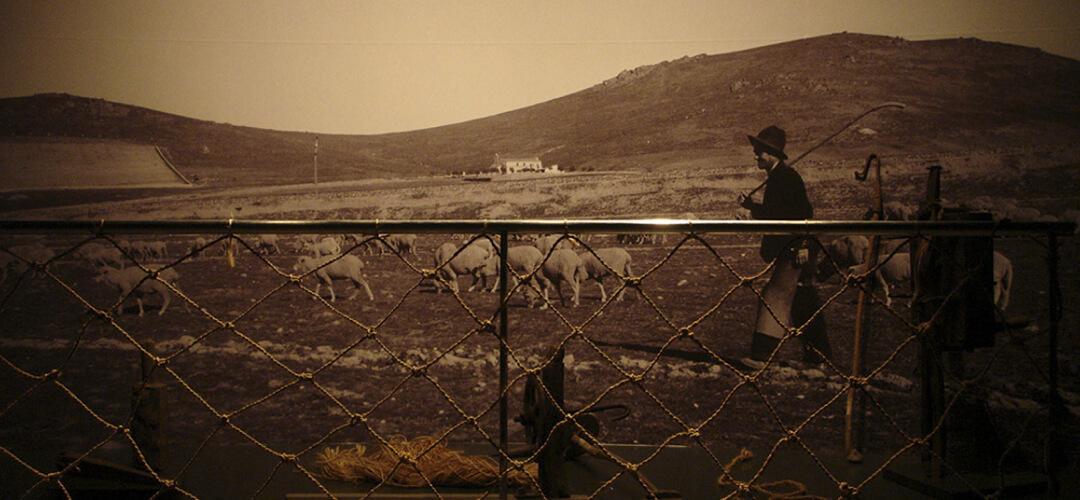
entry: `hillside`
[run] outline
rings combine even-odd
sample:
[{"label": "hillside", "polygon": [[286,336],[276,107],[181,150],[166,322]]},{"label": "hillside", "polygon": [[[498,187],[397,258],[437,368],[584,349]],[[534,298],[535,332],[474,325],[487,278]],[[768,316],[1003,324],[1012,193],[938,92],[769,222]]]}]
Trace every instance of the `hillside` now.
[{"label": "hillside", "polygon": [[[413,176],[485,169],[495,153],[537,155],[568,170],[629,169],[662,170],[681,166],[746,162],[745,135],[774,122],[789,130],[789,150],[798,153],[868,107],[887,100],[907,103],[906,110],[877,113],[859,124],[871,131],[850,131],[814,155],[815,160],[859,158],[867,153],[925,155],[1020,148],[1054,148],[1072,145],[1080,133],[1080,62],[1028,48],[969,39],[912,42],[897,38],[843,33],[788,42],[734,53],[688,57],[630,70],[585,90],[533,106],[467,122],[423,130],[381,135],[320,135],[320,180]],[[267,130],[199,120],[138,107],[63,94],[0,99],[0,137],[7,141],[117,140],[163,146],[185,176],[215,186],[245,186],[309,181],[313,133]]]}]

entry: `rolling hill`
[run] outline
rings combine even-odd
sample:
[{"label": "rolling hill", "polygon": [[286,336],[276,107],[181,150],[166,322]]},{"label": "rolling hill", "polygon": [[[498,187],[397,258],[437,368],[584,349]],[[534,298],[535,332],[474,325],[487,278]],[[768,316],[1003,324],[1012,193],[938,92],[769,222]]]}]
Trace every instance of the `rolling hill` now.
[{"label": "rolling hill", "polygon": [[[868,153],[926,155],[1021,148],[1055,148],[1072,146],[1080,135],[1080,62],[1029,48],[968,38],[914,42],[892,37],[839,33],[720,55],[697,55],[628,70],[590,88],[536,105],[476,120],[417,131],[375,135],[320,135],[320,180],[415,176],[486,169],[495,153],[536,155],[567,170],[634,169],[650,170],[749,162],[744,136],[774,122],[789,130],[789,151],[800,152],[865,109],[885,101],[905,102],[906,110],[875,113],[816,153],[815,161],[858,158]],[[268,130],[199,120],[118,103],[63,94],[46,94],[0,100],[0,141],[117,141],[161,145],[185,176],[213,186],[249,186],[309,181],[313,133]]]}]

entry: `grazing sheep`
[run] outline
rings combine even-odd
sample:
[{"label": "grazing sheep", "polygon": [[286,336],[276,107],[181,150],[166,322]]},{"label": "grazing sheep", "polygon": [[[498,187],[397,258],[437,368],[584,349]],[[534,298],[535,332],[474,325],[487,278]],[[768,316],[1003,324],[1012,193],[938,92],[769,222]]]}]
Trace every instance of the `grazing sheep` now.
[{"label": "grazing sheep", "polygon": [[180,275],[172,268],[163,269],[158,274],[157,280],[148,277],[147,273],[137,267],[132,267],[124,269],[120,269],[109,267],[102,267],[95,278],[95,282],[111,284],[119,293],[121,297],[134,297],[138,305],[138,317],[143,317],[144,313],[142,297],[157,293],[162,299],[162,306],[158,313],[159,316],[163,315],[171,301],[170,289],[164,282],[175,285]]},{"label": "grazing sheep", "polygon": [[33,243],[29,244],[13,246],[4,250],[0,250],[0,284],[6,280],[9,267],[17,272],[23,272],[26,268],[28,262],[35,264],[43,264],[49,261],[55,257],[55,253],[49,248],[39,243]]},{"label": "grazing sheep", "polygon": [[118,239],[116,242],[116,246],[118,246],[122,252],[136,259],[140,259],[148,256],[148,250],[143,242],[137,240],[133,241],[125,239]]},{"label": "grazing sheep", "polygon": [[156,241],[152,242],[146,242],[145,247],[149,255],[155,258],[166,258],[168,255],[167,248],[167,244],[162,241]]},{"label": "grazing sheep", "polygon": [[208,242],[207,238],[201,237],[196,237],[190,245],[188,250],[193,259],[199,255],[203,249],[207,246]]},{"label": "grazing sheep", "polygon": [[835,273],[837,269],[845,269],[863,263],[870,241],[863,235],[847,235],[835,239],[826,244],[821,256],[822,261],[818,268],[817,281],[825,281]]},{"label": "grazing sheep", "polygon": [[[891,287],[903,282],[909,282],[911,278],[910,256],[906,253],[898,253],[893,255],[884,254],[880,255],[878,260],[881,264],[874,273],[874,277],[881,286],[886,298],[885,306],[892,306],[892,298]],[[847,271],[849,275],[860,275],[866,273],[868,269],[868,264],[864,262],[849,267]],[[887,259],[883,263],[881,259]]]},{"label": "grazing sheep", "polygon": [[639,233],[633,234],[618,234],[616,237],[616,241],[620,244],[638,244],[642,245],[649,244],[662,244],[667,242],[666,234],[658,233],[651,233],[649,234]]},{"label": "grazing sheep", "polygon": [[[892,221],[915,220],[915,209],[897,201],[891,201],[883,204],[883,212],[881,220],[888,221]],[[870,220],[875,212],[873,208],[868,208],[863,215],[863,220]]]},{"label": "grazing sheep", "polygon": [[458,292],[457,276],[462,275],[471,275],[473,280],[470,290],[474,288],[480,281],[480,274],[489,256],[488,252],[477,245],[469,245],[459,252],[455,243],[445,242],[437,249],[434,256],[434,264],[437,270],[437,278],[434,283],[437,294],[447,284],[452,292]]},{"label": "grazing sheep", "polygon": [[[890,285],[894,286],[900,282],[909,281],[911,277],[911,267],[909,254],[905,253],[888,254],[882,253],[878,260],[888,258],[879,268],[874,277],[881,285],[885,293],[887,306],[892,304]],[[1011,289],[1013,281],[1013,266],[1011,260],[996,250],[993,254],[993,303],[997,310],[1004,312],[1009,303]],[[848,267],[848,274],[861,274],[867,272],[867,266],[864,262]]]},{"label": "grazing sheep", "polygon": [[470,243],[470,246],[477,247],[486,253],[486,255],[491,256],[496,255],[498,252],[496,245],[493,240],[483,235],[481,235]]},{"label": "grazing sheep", "polygon": [[371,256],[381,252],[383,245],[376,238],[380,235],[372,234],[347,234],[342,237],[342,248],[355,248],[361,250],[367,255]]},{"label": "grazing sheep", "polygon": [[417,238],[416,234],[391,234],[383,238],[389,248],[401,255],[417,255],[415,246]]},{"label": "grazing sheep", "polygon": [[[481,291],[485,292],[494,293],[499,284],[499,275],[500,259],[498,255],[490,255],[484,262],[478,273],[481,283]],[[473,291],[476,286],[474,283],[467,291]],[[494,281],[489,288],[488,284],[490,279]]]},{"label": "grazing sheep", "polygon": [[[542,272],[533,273],[540,267],[544,257],[535,246],[524,245],[520,246],[510,247],[507,252],[507,266],[511,272],[511,288],[517,287],[519,281],[518,276],[525,276],[532,275],[531,279],[534,286],[545,291],[548,287],[547,281]],[[526,291],[522,290],[530,307],[535,305],[534,297]],[[547,304],[543,303],[539,309],[547,309]]]},{"label": "grazing sheep", "polygon": [[316,242],[305,243],[302,250],[306,253],[312,253],[314,257],[320,257],[330,255],[337,255],[341,253],[341,247],[337,240],[330,237],[326,237]]},{"label": "grazing sheep", "polygon": [[[603,280],[614,272],[616,277],[623,278],[631,275],[631,255],[624,249],[615,247],[596,250],[595,253],[586,251],[579,255],[587,273],[587,278],[596,281],[601,293],[601,301],[607,301],[607,295],[603,285]],[[625,290],[621,289],[615,300],[622,301]]]},{"label": "grazing sheep", "polygon": [[557,234],[539,236],[534,242],[535,247],[543,254],[546,255],[551,252],[552,248],[561,249],[570,249],[577,245],[574,239]]},{"label": "grazing sheep", "polygon": [[[552,251],[551,255],[544,261],[542,271],[544,276],[559,296],[560,304],[565,306],[565,300],[561,290],[561,283],[566,282],[573,292],[572,301],[573,306],[577,307],[580,302],[580,283],[589,276],[582,261],[574,251],[569,249],[557,249]],[[544,287],[544,298],[547,299],[547,287]]]},{"label": "grazing sheep", "polygon": [[292,247],[295,253],[299,254],[307,251],[306,248],[309,244],[313,244],[317,243],[319,239],[317,235],[309,234],[302,234],[296,236],[292,243]]},{"label": "grazing sheep", "polygon": [[333,280],[350,280],[357,289],[348,299],[353,299],[362,287],[371,301],[375,300],[373,294],[367,282],[363,279],[362,270],[364,266],[360,258],[353,255],[344,255],[339,258],[336,254],[327,256],[315,257],[301,256],[293,267],[294,271],[304,275],[313,271],[318,280],[315,293],[318,294],[324,282],[329,289],[332,303],[337,299],[333,286]]},{"label": "grazing sheep", "polygon": [[252,243],[253,248],[258,251],[264,251],[268,254],[281,254],[281,250],[279,246],[280,239],[278,235],[262,235],[253,238]]},{"label": "grazing sheep", "polygon": [[79,257],[85,260],[94,267],[109,266],[125,268],[128,261],[126,257],[115,247],[98,244],[89,244],[80,248],[76,254]]}]

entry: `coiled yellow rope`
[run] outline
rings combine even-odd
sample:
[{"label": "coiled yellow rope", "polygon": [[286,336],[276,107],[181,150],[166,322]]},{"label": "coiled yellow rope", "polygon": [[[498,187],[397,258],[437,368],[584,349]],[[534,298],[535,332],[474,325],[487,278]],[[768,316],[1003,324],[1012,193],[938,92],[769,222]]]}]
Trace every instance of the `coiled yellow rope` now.
[{"label": "coiled yellow rope", "polygon": [[[328,447],[322,450],[316,461],[324,475],[331,478],[355,482],[374,482],[403,487],[424,487],[435,486],[468,487],[485,487],[495,485],[499,478],[499,464],[491,457],[480,455],[469,455],[447,448],[444,442],[437,442],[433,436],[422,436],[409,441],[403,436],[394,436],[389,439],[390,448],[382,443],[373,453],[367,454],[367,447],[359,444],[344,448]],[[536,484],[534,478],[538,477],[536,464],[530,463],[525,466],[527,472],[511,469],[506,472],[509,485],[526,487]],[[414,463],[401,463],[400,457],[405,457]]]},{"label": "coiled yellow rope", "polygon": [[[750,489],[755,493],[770,499],[795,500],[826,500],[822,497],[807,494],[807,487],[801,482],[789,479],[766,483],[750,485]],[[725,474],[718,477],[718,484],[722,486],[727,485],[735,485],[737,481],[729,478],[731,469],[736,465],[753,457],[753,453],[746,448],[742,448],[739,454],[732,459],[724,468]]]}]

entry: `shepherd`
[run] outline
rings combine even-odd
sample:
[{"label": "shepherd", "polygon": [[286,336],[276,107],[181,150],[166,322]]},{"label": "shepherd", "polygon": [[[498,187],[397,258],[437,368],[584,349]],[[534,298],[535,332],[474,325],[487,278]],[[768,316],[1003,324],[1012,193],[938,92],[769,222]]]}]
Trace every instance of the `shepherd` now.
[{"label": "shepherd", "polygon": [[[764,262],[773,264],[772,273],[761,293],[749,356],[740,360],[745,366],[760,370],[777,350],[789,327],[798,327],[813,318],[798,338],[802,341],[804,362],[819,364],[832,354],[826,331],[823,315],[813,316],[820,307],[820,300],[813,285],[815,258],[819,245],[805,238],[792,235],[763,235],[759,253]],[[753,200],[753,193],[739,195],[737,204],[749,210],[752,218],[759,220],[805,220],[813,218],[813,208],[808,197],[803,179],[786,161],[789,157],[785,154],[786,132],[775,125],[770,125],[755,135],[748,135],[758,168],[766,172],[767,178],[760,203]]]}]

